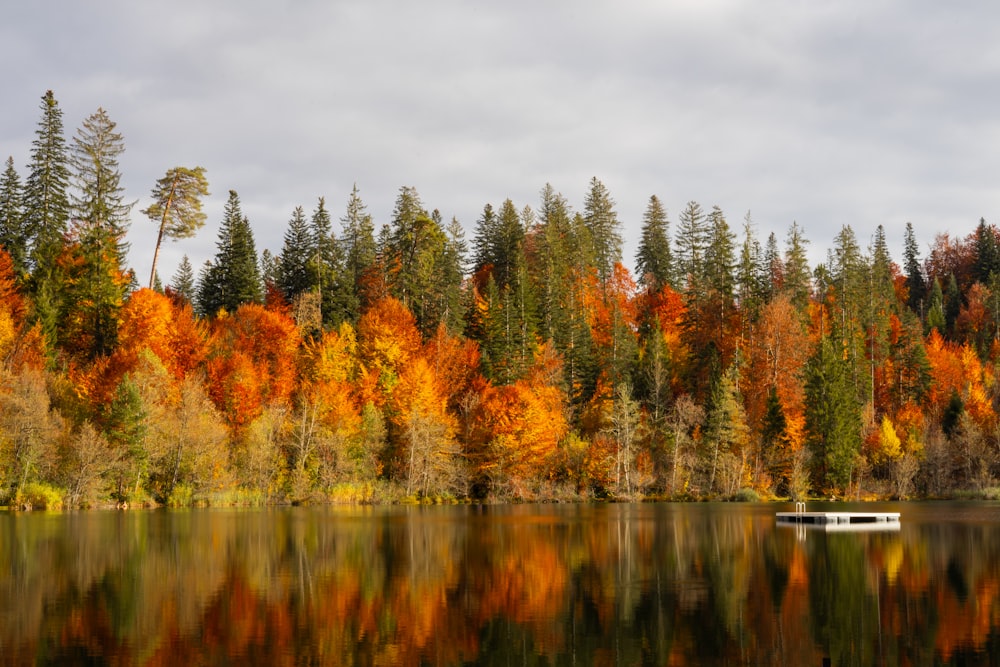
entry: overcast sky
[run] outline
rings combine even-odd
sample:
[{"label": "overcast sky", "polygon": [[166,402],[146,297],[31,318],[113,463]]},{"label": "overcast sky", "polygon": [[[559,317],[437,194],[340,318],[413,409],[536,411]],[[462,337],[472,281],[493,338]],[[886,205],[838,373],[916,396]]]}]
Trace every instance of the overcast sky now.
[{"label": "overcast sky", "polygon": [[86,117],[103,106],[125,139],[120,167],[133,210],[131,262],[143,282],[149,271],[155,228],[142,214],[154,182],[173,166],[205,166],[213,195],[205,202],[209,221],[196,238],[165,243],[159,271],[167,284],[184,253],[196,268],[213,256],[227,192],[237,190],[260,250],[280,251],[286,224],[297,204],[310,211],[322,195],[335,219],[341,217],[355,182],[378,227],[387,222],[400,186],[415,186],[427,208],[461,220],[470,238],[485,202],[538,205],[540,189],[549,182],[579,211],[591,176],[601,179],[617,202],[626,266],[633,267],[642,214],[652,193],[662,199],[675,231],[678,213],[689,200],[721,207],[736,232],[749,210],[762,242],[773,231],[781,242],[793,220],[803,227],[814,262],[823,258],[835,232],[848,223],[866,248],[878,223],[884,225],[897,261],[905,222],[913,222],[924,255],[937,232],[967,235],[981,218],[1000,223],[1000,3],[923,0],[792,1],[618,0],[614,2],[241,0],[6,2],[0,12],[0,57],[3,61],[0,160],[10,154],[24,178],[44,92],[51,88],[62,109],[68,141]]}]

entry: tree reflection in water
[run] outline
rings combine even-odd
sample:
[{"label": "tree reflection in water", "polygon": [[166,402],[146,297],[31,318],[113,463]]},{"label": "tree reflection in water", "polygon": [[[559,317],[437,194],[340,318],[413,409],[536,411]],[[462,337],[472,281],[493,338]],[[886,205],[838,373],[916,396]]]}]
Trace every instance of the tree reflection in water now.
[{"label": "tree reflection in water", "polygon": [[827,533],[774,526],[774,505],[618,504],[612,505],[365,508],[316,508],[0,515],[0,655],[4,664],[111,662],[119,664],[304,664],[737,664],[988,664],[997,661],[1000,578],[1000,512],[992,505],[903,505],[903,525],[898,532]]}]

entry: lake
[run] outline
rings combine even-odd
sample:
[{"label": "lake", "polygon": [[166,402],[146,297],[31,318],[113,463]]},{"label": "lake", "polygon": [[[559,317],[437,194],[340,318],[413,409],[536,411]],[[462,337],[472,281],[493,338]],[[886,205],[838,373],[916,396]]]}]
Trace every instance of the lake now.
[{"label": "lake", "polygon": [[861,665],[1000,664],[1000,503],[834,504],[826,509],[901,511],[903,520],[895,531],[836,532],[775,525],[774,514],[792,507],[773,504],[617,504],[99,511],[72,513],[0,513],[0,664],[112,664],[597,665]]}]

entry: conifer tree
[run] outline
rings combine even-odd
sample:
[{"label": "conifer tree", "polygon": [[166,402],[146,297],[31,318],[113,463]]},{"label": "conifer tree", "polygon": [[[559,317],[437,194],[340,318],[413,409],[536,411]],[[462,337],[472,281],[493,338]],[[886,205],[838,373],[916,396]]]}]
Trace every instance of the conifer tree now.
[{"label": "conifer tree", "polygon": [[72,244],[68,248],[69,258],[63,261],[65,272],[58,339],[64,348],[86,353],[91,357],[110,353],[116,342],[117,316],[133,279],[132,275],[124,270],[128,245],[125,240],[132,203],[125,202],[118,165],[120,156],[124,151],[123,139],[104,110],[100,108],[85,120],[74,138],[71,159],[75,188],[71,201],[75,217],[71,236]]},{"label": "conifer tree", "polygon": [[130,223],[129,215],[134,202],[125,202],[118,161],[124,150],[123,137],[115,130],[116,125],[101,107],[84,121],[74,138],[70,156],[75,191],[71,196],[71,204],[75,219],[81,222],[87,232],[96,234],[116,252],[119,264],[124,264],[128,247],[124,239]]},{"label": "conifer tree", "polygon": [[332,222],[330,214],[325,205],[325,199],[320,197],[310,219],[310,242],[313,249],[310,264],[311,279],[315,289],[319,289],[322,320],[324,327],[333,328],[345,321],[351,321],[357,317],[358,304],[353,286],[344,279],[343,259],[340,247],[332,230]]},{"label": "conifer tree", "polygon": [[794,221],[786,238],[784,265],[784,284],[783,289],[790,295],[792,302],[801,313],[806,314],[809,303],[812,281],[806,253],[808,242],[803,235],[800,227]]},{"label": "conifer tree", "polygon": [[195,297],[195,277],[188,256],[185,254],[182,258],[180,263],[176,272],[171,280],[170,287],[177,295],[187,303],[191,303]]},{"label": "conifer tree", "polygon": [[636,268],[639,285],[656,291],[663,286],[674,284],[674,267],[669,235],[669,221],[665,210],[656,195],[652,195],[644,214],[639,247],[636,258]]},{"label": "conifer tree", "polygon": [[16,274],[22,277],[26,274],[28,257],[28,240],[23,202],[23,192],[18,173],[14,167],[13,158],[8,156],[5,169],[0,179],[0,246],[10,255]]},{"label": "conifer tree", "polygon": [[58,315],[62,299],[61,280],[56,260],[62,250],[70,213],[69,194],[69,156],[63,129],[62,112],[50,89],[42,98],[42,114],[33,143],[24,194],[24,226],[29,248],[29,265],[32,272],[30,289],[35,305],[35,314],[46,336],[55,341]]},{"label": "conifer tree", "polygon": [[961,311],[962,305],[962,295],[955,274],[951,273],[949,276],[948,283],[944,298],[944,309],[945,325],[949,335],[954,335],[955,329],[955,324]]},{"label": "conifer tree", "polygon": [[584,201],[583,222],[589,233],[594,254],[594,262],[600,283],[604,285],[611,277],[614,265],[621,262],[621,251],[622,241],[617,213],[614,208],[615,203],[605,185],[594,176],[590,182],[590,187]]},{"label": "conifer tree", "polygon": [[1000,241],[997,237],[998,233],[995,226],[986,224],[985,219],[981,218],[974,235],[975,263],[973,269],[973,279],[986,285],[990,283],[992,276],[1000,274]]},{"label": "conifer tree", "polygon": [[356,184],[352,189],[345,215],[341,219],[343,234],[341,243],[344,256],[344,281],[349,289],[345,292],[353,294],[358,304],[349,309],[355,322],[372,302],[366,295],[366,283],[372,279],[370,275],[376,262],[376,246],[373,221],[360,197],[359,191]]},{"label": "conifer tree", "polygon": [[785,270],[784,263],[779,250],[776,235],[771,231],[766,242],[761,262],[761,275],[760,280],[762,293],[765,301],[769,302],[783,287],[785,282]]},{"label": "conifer tree", "polygon": [[704,257],[709,238],[709,229],[705,215],[700,205],[694,201],[689,201],[679,217],[679,224],[678,233],[675,240],[677,261],[681,282],[687,292],[698,289],[704,274]]},{"label": "conifer tree", "polygon": [[828,336],[824,336],[806,370],[806,417],[807,441],[812,453],[814,480],[817,491],[829,488],[845,489],[850,482],[860,449],[861,441],[860,433],[861,427],[860,412],[850,374],[850,368]]},{"label": "conifer tree", "polygon": [[941,286],[939,280],[935,277],[932,282],[926,321],[926,329],[927,333],[936,328],[943,337],[947,332],[944,304],[944,298]]},{"label": "conifer tree", "polygon": [[276,285],[281,291],[287,303],[291,303],[301,294],[311,290],[316,286],[311,267],[314,261],[315,249],[307,220],[302,206],[297,206],[293,212],[284,236],[284,244],[281,252],[277,259],[277,280]]},{"label": "conifer tree", "polygon": [[253,235],[248,221],[242,212],[237,191],[230,190],[218,238],[216,256],[203,271],[198,289],[199,311],[206,316],[215,315],[221,308],[233,313],[242,303],[252,302],[258,303],[262,300],[261,278]]},{"label": "conifer tree", "polygon": [[906,275],[906,284],[908,291],[908,307],[922,318],[927,308],[925,301],[927,297],[927,287],[919,257],[919,251],[912,224],[907,221],[904,239],[904,260]]},{"label": "conifer tree", "polygon": [[42,98],[42,115],[33,142],[24,195],[25,227],[29,241],[32,269],[40,270],[48,277],[62,244],[62,238],[67,226],[70,208],[68,191],[70,178],[69,156],[64,135],[62,112],[50,89]]},{"label": "conifer tree", "polygon": [[731,230],[720,207],[714,206],[708,217],[708,242],[705,249],[704,258],[704,275],[706,286],[710,291],[715,293],[717,299],[727,307],[731,306],[734,295],[734,278],[733,273],[736,265],[735,254],[735,235]]},{"label": "conifer tree", "polygon": [[746,461],[749,453],[750,435],[745,413],[737,387],[737,368],[734,364],[714,382],[706,414],[705,434],[702,455],[702,466],[707,479],[707,490],[711,493],[734,494],[740,486],[746,472]]},{"label": "conifer tree", "polygon": [[209,195],[207,181],[204,168],[200,167],[189,168],[175,167],[166,172],[165,176],[158,180],[152,191],[153,204],[142,212],[159,225],[150,275],[152,281],[156,273],[157,262],[161,244],[164,238],[178,239],[192,237],[205,223],[206,216],[202,211],[202,198]]}]

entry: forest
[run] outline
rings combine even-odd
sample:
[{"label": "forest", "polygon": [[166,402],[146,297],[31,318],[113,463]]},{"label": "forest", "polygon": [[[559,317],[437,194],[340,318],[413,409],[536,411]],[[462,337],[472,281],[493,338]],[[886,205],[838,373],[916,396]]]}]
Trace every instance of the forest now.
[{"label": "forest", "polygon": [[[21,173],[9,157],[0,179],[0,503],[23,509],[115,506],[640,499],[898,498],[996,495],[1000,463],[998,360],[1000,351],[1000,232],[981,218],[964,236],[941,233],[921,246],[908,223],[901,264],[893,260],[881,225],[864,248],[849,225],[841,228],[822,262],[810,268],[805,228],[793,222],[784,237],[760,239],[749,213],[734,227],[721,209],[688,202],[672,222],[658,196],[648,198],[633,273],[623,264],[621,226],[611,193],[596,176],[587,185],[580,211],[547,183],[535,204],[485,204],[468,241],[461,223],[427,208],[414,187],[400,187],[390,220],[377,227],[355,185],[336,224],[324,198],[290,212],[281,250],[259,252],[237,191],[229,189],[214,256],[196,272],[186,257],[165,285],[153,264],[145,287],[127,261],[131,215],[118,166],[125,140],[100,108],[67,140],[59,105],[51,91],[43,95],[29,162]],[[208,179],[203,167],[172,167],[151,188],[151,205],[141,213],[159,230],[158,243],[192,237],[204,226]]]}]

